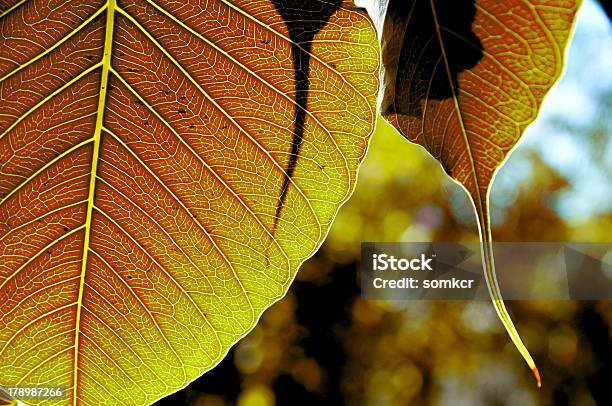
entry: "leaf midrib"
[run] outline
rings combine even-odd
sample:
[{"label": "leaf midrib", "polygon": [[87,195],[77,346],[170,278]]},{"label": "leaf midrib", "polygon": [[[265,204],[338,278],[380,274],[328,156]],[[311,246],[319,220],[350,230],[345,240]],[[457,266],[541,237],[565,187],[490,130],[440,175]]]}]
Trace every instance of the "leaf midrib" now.
[{"label": "leaf midrib", "polygon": [[[102,11],[106,11],[105,38],[102,61],[94,66],[102,68],[98,104],[96,114],[96,123],[93,137],[86,141],[93,143],[93,149],[91,161],[90,177],[85,224],[80,228],[84,230],[84,240],[82,257],[81,272],[79,282],[78,298],[76,304],[75,331],[73,370],[73,406],[77,405],[77,401],[79,366],[79,356],[81,317],[83,306],[83,299],[87,269],[89,262],[90,245],[92,230],[92,223],[94,210],[103,213],[95,204],[95,195],[102,134],[103,131],[108,131],[104,126],[104,115],[106,108],[106,99],[110,75],[113,70],[111,64],[113,46],[115,30],[115,12],[122,11],[117,5],[116,0],[108,0],[106,4],[102,7]],[[222,355],[220,352],[213,363],[217,362]],[[197,304],[192,302],[196,309],[201,312]],[[187,295],[190,301],[192,299]],[[207,323],[209,321],[204,317]],[[238,276],[236,276],[240,284]]]},{"label": "leaf midrib", "polygon": [[474,160],[474,158],[463,118],[457,97],[456,89],[452,80],[452,74],[450,69],[449,62],[446,52],[445,46],[441,34],[440,26],[434,3],[434,0],[429,0],[436,32],[436,36],[438,40],[444,62],[448,80],[456,113],[460,124],[461,132],[465,145],[469,159],[471,169],[471,173],[475,183],[475,191],[471,191],[470,194],[475,192],[476,195],[474,200],[478,200],[475,202],[478,212],[479,218],[484,218],[484,209],[482,205],[482,199],[480,191],[480,184],[476,170]]},{"label": "leaf midrib", "polygon": [[77,303],[75,325],[75,335],[73,369],[73,405],[77,406],[78,375],[80,332],[81,316],[83,305],[83,296],[85,284],[85,278],[87,270],[89,249],[90,244],[93,212],[94,208],[95,188],[98,164],[100,150],[101,138],[109,74],[111,62],[114,31],[116,0],[107,0],[106,6],[106,16],[105,39],[102,59],[101,64],[102,69],[100,81],[100,87],[95,128],[93,139],[93,150],[91,163],[89,189],[88,193],[81,270]]}]

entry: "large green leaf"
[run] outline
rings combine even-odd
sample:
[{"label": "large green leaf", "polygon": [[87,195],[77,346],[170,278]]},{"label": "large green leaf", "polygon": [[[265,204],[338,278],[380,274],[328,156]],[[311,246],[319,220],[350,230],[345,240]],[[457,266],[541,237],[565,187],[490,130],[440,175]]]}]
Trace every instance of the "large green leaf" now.
[{"label": "large green leaf", "polygon": [[177,390],[217,364],[233,344],[251,330],[264,310],[285,294],[300,264],[320,246],[338,209],[354,188],[357,169],[373,130],[379,59],[375,31],[366,15],[346,1],[249,1],[95,0],[66,2],[62,0],[0,0],[0,385],[44,384],[66,386],[66,398],[60,404],[146,404]]}]

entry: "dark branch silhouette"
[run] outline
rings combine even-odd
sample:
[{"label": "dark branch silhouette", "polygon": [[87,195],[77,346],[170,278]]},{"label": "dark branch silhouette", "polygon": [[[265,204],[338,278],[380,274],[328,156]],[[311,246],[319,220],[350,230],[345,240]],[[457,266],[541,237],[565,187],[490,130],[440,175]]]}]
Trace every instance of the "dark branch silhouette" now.
[{"label": "dark branch silhouette", "polygon": [[291,49],[295,81],[295,104],[294,125],[290,156],[285,172],[274,220],[274,231],[276,230],[280,216],[287,194],[290,181],[295,171],[304,135],[304,129],[308,100],[309,84],[310,54],[314,37],[325,25],[333,14],[339,9],[342,2],[338,0],[271,0],[284,21],[288,29],[289,37],[292,42]]}]

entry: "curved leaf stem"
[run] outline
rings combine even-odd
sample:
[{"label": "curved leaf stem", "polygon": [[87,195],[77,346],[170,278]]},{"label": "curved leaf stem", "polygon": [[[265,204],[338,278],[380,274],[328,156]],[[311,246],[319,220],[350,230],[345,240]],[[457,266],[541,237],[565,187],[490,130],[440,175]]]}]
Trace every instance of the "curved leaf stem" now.
[{"label": "curved leaf stem", "polygon": [[482,257],[485,278],[490,297],[498,316],[515,346],[522,356],[531,370],[537,382],[538,389],[541,385],[541,377],[533,359],[518,333],[504,303],[496,276],[490,219],[489,192],[487,195],[483,208],[482,203],[478,202],[481,206],[482,210],[477,210],[478,216],[478,224],[481,243]]}]

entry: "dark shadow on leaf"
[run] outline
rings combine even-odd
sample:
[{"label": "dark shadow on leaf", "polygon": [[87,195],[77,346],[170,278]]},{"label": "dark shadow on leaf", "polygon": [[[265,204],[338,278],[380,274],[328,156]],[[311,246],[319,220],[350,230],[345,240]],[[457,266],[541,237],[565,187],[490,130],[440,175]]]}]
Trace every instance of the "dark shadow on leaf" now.
[{"label": "dark shadow on leaf", "polygon": [[422,0],[407,1],[403,0],[390,0],[383,32],[383,61],[396,61],[396,70],[390,69],[387,73],[396,77],[387,78],[387,83],[395,84],[385,92],[384,112],[421,117],[422,113],[421,102],[425,100],[443,100],[458,94],[459,85],[457,78],[462,71],[473,68],[483,56],[483,48],[479,39],[472,30],[476,9],[473,0],[432,1]]},{"label": "dark shadow on leaf", "polygon": [[295,110],[293,136],[289,161],[285,170],[286,175],[283,182],[274,220],[274,230],[276,228],[287,193],[290,180],[294,174],[304,135],[304,128],[310,82],[309,77],[312,42],[315,36],[325,25],[331,17],[341,6],[342,0],[330,0],[326,1],[314,0],[271,0],[286,25],[292,42],[291,49],[295,79]]}]

